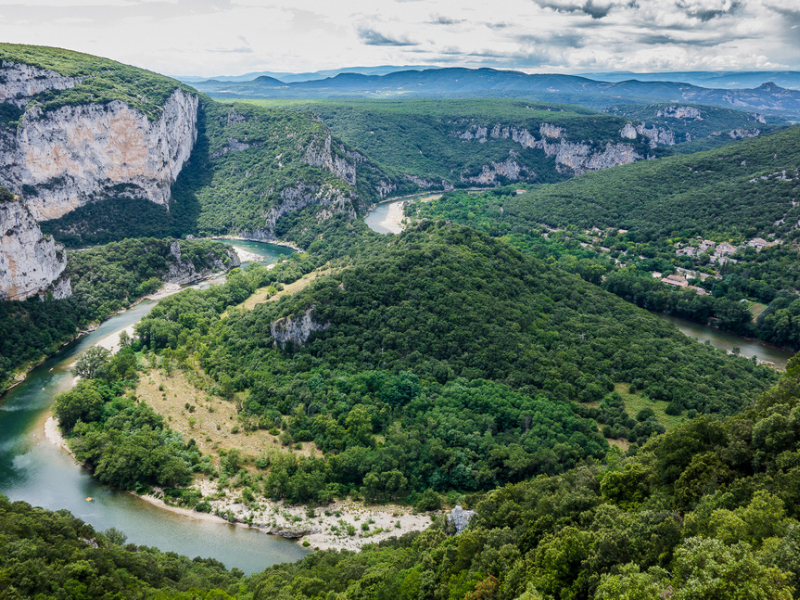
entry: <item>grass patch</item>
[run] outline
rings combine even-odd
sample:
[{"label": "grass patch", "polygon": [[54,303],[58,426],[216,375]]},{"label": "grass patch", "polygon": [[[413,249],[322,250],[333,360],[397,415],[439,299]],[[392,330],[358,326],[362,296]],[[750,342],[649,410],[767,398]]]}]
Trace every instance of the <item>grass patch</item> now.
[{"label": "grass patch", "polygon": [[658,402],[637,394],[632,394],[628,392],[630,385],[625,383],[616,383],[615,389],[623,399],[627,413],[634,418],[639,412],[645,408],[649,408],[653,410],[657,420],[668,430],[672,429],[684,421],[688,420],[685,414],[676,416],[666,414],[665,409],[667,405],[665,402]]},{"label": "grass patch", "polygon": [[748,309],[752,315],[752,321],[755,322],[762,313],[768,308],[767,305],[757,302],[753,302]]}]

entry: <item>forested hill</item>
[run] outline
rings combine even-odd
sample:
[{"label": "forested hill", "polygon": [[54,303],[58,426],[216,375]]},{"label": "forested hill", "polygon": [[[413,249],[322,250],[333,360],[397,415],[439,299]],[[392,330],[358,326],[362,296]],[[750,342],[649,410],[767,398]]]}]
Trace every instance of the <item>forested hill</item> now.
[{"label": "forested hill", "polygon": [[655,236],[686,235],[740,235],[746,238],[773,234],[780,237],[793,230],[800,218],[800,192],[800,127],[794,127],[766,136],[742,141],[712,151],[642,162],[579,177],[559,184],[538,188],[504,202],[504,210],[508,219],[520,219],[556,227],[578,226],[585,229],[615,227],[629,230],[639,239],[645,240]]},{"label": "forested hill", "polygon": [[[381,165],[387,172],[426,187],[437,189],[445,182],[458,187],[471,184],[486,185],[515,181],[543,183],[560,181],[574,175],[640,159],[701,150],[730,143],[738,136],[756,136],[787,125],[783,120],[733,110],[691,105],[619,106],[608,114],[576,106],[507,99],[405,99],[399,100],[250,101],[254,104],[311,111],[318,114],[335,135]],[[508,168],[513,161],[518,167]]]},{"label": "forested hill", "polygon": [[[596,425],[587,429],[575,415],[600,422],[605,436],[640,443],[664,428],[649,411],[634,419],[646,401],[679,420],[703,413],[736,413],[776,378],[772,371],[748,359],[729,356],[686,337],[665,322],[546,262],[524,256],[504,243],[470,229],[427,222],[386,244],[382,243],[333,265],[344,269],[320,278],[300,293],[247,310],[231,310],[220,319],[229,290],[166,298],[137,328],[144,347],[182,358],[181,365],[208,379],[206,388],[225,396],[242,398],[240,418],[259,427],[281,427],[287,444],[314,440],[327,458],[304,461],[299,467],[282,461],[273,465],[267,485],[270,495],[301,501],[320,501],[337,491],[365,487],[373,498],[394,497],[402,489],[488,489],[496,483],[563,470],[582,458],[603,455]],[[530,420],[548,426],[529,430]]]}]

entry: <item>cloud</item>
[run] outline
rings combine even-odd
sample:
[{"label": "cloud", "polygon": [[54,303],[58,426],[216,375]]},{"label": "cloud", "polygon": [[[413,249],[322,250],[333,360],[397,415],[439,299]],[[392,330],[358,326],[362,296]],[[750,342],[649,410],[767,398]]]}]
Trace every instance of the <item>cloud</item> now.
[{"label": "cloud", "polygon": [[593,19],[602,19],[608,15],[617,2],[605,0],[585,0],[582,2],[576,2],[573,0],[534,0],[539,6],[560,12],[571,13],[582,13],[589,16]]},{"label": "cloud", "polygon": [[364,44],[372,46],[415,46],[419,43],[410,40],[404,36],[393,37],[381,33],[373,29],[366,27],[359,27],[358,31],[358,35],[360,39]]},{"label": "cloud", "polygon": [[253,53],[252,48],[246,47],[239,47],[237,48],[227,48],[211,49],[207,49],[207,52],[218,53],[235,53],[244,54]]},{"label": "cloud", "polygon": [[461,24],[466,21],[463,19],[456,19],[440,15],[431,16],[431,20],[427,22],[434,25],[447,25],[445,26]]},{"label": "cloud", "polygon": [[704,22],[733,13],[742,6],[740,0],[678,0],[676,3],[677,8],[683,11],[687,16]]}]

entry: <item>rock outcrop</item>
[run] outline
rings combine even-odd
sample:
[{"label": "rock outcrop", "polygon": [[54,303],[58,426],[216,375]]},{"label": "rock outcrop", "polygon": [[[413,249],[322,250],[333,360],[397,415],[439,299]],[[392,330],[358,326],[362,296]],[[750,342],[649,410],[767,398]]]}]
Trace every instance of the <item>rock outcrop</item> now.
[{"label": "rock outcrop", "polygon": [[[143,197],[161,205],[168,205],[171,186],[189,157],[197,137],[198,96],[176,88],[164,104],[160,118],[151,122],[147,116],[119,100],[108,103],[66,106],[47,112],[36,106],[28,106],[16,130],[0,133],[0,183],[23,197],[34,218],[41,221],[57,218],[96,199],[110,196]],[[36,68],[4,63],[1,75],[7,79],[0,86],[0,97],[17,104],[26,99],[15,97],[22,93],[71,88],[75,81],[51,73],[38,84]],[[9,80],[9,73],[16,79]]]},{"label": "rock outcrop", "polygon": [[728,135],[731,139],[736,140],[760,136],[761,130],[759,129],[743,129],[739,128],[730,131]]},{"label": "rock outcrop", "polygon": [[0,84],[0,103],[9,103],[23,109],[35,95],[48,91],[69,89],[80,83],[81,79],[64,76],[56,72],[26,64],[9,62],[4,60],[0,65],[0,77],[2,77],[2,84]]},{"label": "rock outcrop", "polygon": [[274,230],[276,223],[282,216],[295,212],[312,205],[318,205],[322,208],[317,212],[316,217],[320,222],[338,213],[345,213],[352,217],[357,216],[353,205],[355,198],[349,193],[330,185],[322,185],[299,183],[294,186],[283,190],[280,194],[281,202],[267,210],[264,216],[264,227],[251,232],[239,232],[249,239],[260,241],[273,241],[277,240]]},{"label": "rock outcrop", "polygon": [[164,278],[165,283],[169,283],[183,285],[203,279],[215,273],[240,266],[241,262],[237,254],[232,250],[225,250],[231,262],[227,266],[224,261],[217,256],[209,257],[204,269],[198,271],[193,262],[189,260],[184,260],[181,253],[180,242],[176,240],[170,246],[170,253],[175,260],[169,264],[167,275]]},{"label": "rock outcrop", "polygon": [[270,331],[275,343],[283,349],[288,342],[290,342],[297,346],[303,346],[313,332],[323,331],[329,328],[331,323],[319,323],[314,321],[313,314],[315,307],[313,305],[305,311],[303,315],[295,317],[286,317],[273,322],[270,327]]},{"label": "rock outcrop", "polygon": [[49,236],[43,236],[39,225],[23,203],[19,200],[0,197],[0,274],[0,299],[9,300],[20,300],[39,294],[43,297],[49,293],[56,299],[62,299],[71,295],[70,280],[64,276],[67,258],[63,246],[57,243]]},{"label": "rock outcrop", "polygon": [[459,504],[447,516],[447,523],[450,528],[454,529],[455,534],[461,533],[467,526],[472,517],[476,514],[476,511],[463,509]]},{"label": "rock outcrop", "polygon": [[356,186],[356,159],[351,154],[347,158],[331,151],[332,139],[329,134],[323,141],[316,140],[307,147],[305,155],[305,160],[309,165],[326,169],[347,183],[351,186]]},{"label": "rock outcrop", "polygon": [[492,162],[491,165],[484,165],[480,174],[473,177],[462,177],[462,181],[473,183],[479,185],[493,185],[498,183],[498,177],[513,181],[518,181],[523,174],[531,174],[532,179],[536,177],[535,173],[531,173],[528,168],[520,165],[515,159],[517,154],[512,152],[512,156],[502,162]]},{"label": "rock outcrop", "polygon": [[[559,171],[577,175],[592,171],[630,163],[645,158],[629,144],[607,142],[605,147],[597,144],[584,141],[577,142],[565,140],[565,129],[545,122],[539,126],[539,139],[528,129],[509,126],[496,125],[490,128],[482,125],[473,125],[465,131],[455,133],[456,138],[467,141],[473,140],[484,143],[491,139],[510,139],[525,148],[542,150],[546,155],[555,159],[556,167]],[[665,130],[646,129],[642,124],[638,128],[631,125],[620,130],[620,138],[634,140],[639,134],[650,140],[650,144],[674,143]],[[484,166],[484,172],[475,177],[461,179],[476,183],[492,183],[491,172],[496,169],[495,164]],[[528,178],[536,175],[528,173]],[[506,178],[514,180],[515,176]]]},{"label": "rock outcrop", "polygon": [[620,132],[620,136],[624,139],[634,140],[641,136],[649,140],[649,146],[654,149],[660,145],[665,146],[671,146],[675,145],[675,139],[673,131],[668,129],[656,127],[647,128],[646,124],[640,123],[635,126],[631,123],[627,123]]},{"label": "rock outcrop", "polygon": [[690,106],[670,106],[658,111],[656,115],[658,117],[662,117],[688,120],[686,119],[703,120],[701,112],[698,108]]}]

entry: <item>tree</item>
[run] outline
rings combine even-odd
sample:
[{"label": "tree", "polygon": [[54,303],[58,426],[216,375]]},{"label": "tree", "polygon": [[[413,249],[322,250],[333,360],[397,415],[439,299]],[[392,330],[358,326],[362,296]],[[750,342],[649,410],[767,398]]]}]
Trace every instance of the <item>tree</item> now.
[{"label": "tree", "polygon": [[62,431],[66,434],[71,433],[77,421],[90,422],[100,419],[103,402],[103,399],[94,381],[88,380],[82,380],[71,390],[60,394],[56,399],[54,407],[54,413],[59,422]]},{"label": "tree", "polygon": [[93,346],[78,358],[75,364],[74,370],[77,375],[84,379],[93,379],[99,375],[102,370],[110,361],[111,353],[105,348],[98,346]]}]

